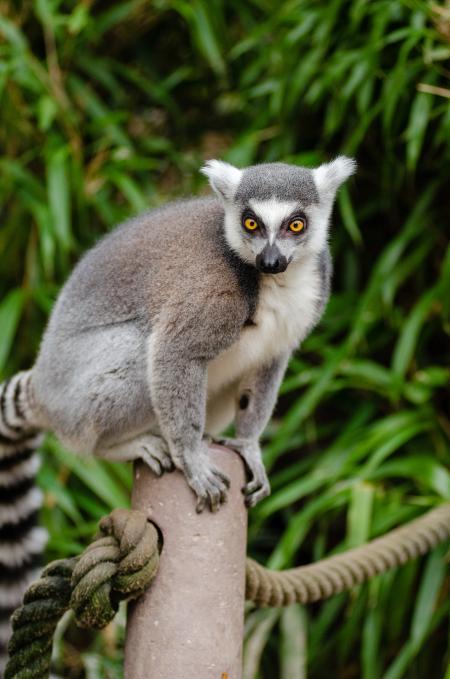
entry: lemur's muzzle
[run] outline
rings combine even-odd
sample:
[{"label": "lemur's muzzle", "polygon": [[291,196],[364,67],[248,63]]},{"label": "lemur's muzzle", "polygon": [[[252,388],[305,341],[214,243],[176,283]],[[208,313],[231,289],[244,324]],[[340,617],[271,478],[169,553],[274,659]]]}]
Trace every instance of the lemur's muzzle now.
[{"label": "lemur's muzzle", "polygon": [[272,273],[270,274],[280,273],[286,270],[288,263],[287,259],[279,250],[276,245],[267,244],[264,248],[258,255],[256,258],[256,268],[263,273]]}]

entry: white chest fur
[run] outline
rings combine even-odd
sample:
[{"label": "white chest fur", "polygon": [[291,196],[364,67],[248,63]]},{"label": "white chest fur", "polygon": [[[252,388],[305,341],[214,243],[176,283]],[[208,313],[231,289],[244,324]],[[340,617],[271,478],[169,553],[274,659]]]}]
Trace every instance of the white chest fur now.
[{"label": "white chest fur", "polygon": [[317,311],[317,306],[320,296],[320,280],[317,265],[313,257],[308,257],[300,262],[292,263],[283,274],[267,275],[262,277],[257,309],[254,318],[255,325],[243,328],[241,335],[235,343],[208,364],[208,394],[212,395],[226,385],[235,381],[256,367],[267,364],[274,358],[287,350],[292,350],[302,341],[313,324]]}]

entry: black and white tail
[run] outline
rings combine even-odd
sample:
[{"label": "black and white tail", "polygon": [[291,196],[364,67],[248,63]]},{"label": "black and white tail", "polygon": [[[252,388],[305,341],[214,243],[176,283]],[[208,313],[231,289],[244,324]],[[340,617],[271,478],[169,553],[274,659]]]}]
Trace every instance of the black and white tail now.
[{"label": "black and white tail", "polygon": [[10,635],[10,615],[21,603],[24,592],[32,580],[36,578],[41,556],[47,541],[46,530],[38,526],[38,515],[42,502],[42,493],[35,485],[35,477],[39,467],[39,458],[36,451],[40,444],[42,436],[38,431],[33,415],[30,378],[31,370],[18,374],[0,385],[0,677],[3,676],[7,645]]}]

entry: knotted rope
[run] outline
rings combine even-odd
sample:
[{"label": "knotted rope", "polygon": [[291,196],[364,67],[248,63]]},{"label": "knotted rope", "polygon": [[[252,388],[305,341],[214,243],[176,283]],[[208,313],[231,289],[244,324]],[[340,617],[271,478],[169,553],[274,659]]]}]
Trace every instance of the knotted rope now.
[{"label": "knotted rope", "polygon": [[147,589],[156,573],[159,562],[158,533],[155,527],[142,512],[117,509],[100,522],[100,534],[81,556],[51,563],[43,572],[41,578],[28,589],[24,597],[23,606],[16,610],[12,617],[13,634],[8,647],[10,657],[3,679],[46,679],[49,675],[53,637],[57,623],[68,609],[73,609],[77,624],[82,627],[100,629],[110,622],[116,614],[120,600],[136,598]]},{"label": "knotted rope", "polygon": [[[81,626],[97,629],[105,626],[114,616],[121,600],[136,598],[146,590],[155,576],[159,562],[158,532],[142,512],[119,509],[100,522],[100,535],[80,557],[51,563],[44,571],[40,580],[33,584],[25,594],[23,606],[16,611],[12,617],[13,635],[9,645],[10,659],[5,672],[5,679],[47,679],[50,665],[53,633],[60,618],[69,607],[74,610],[77,623]],[[296,602],[304,604],[327,598],[424,554],[441,542],[450,538],[450,502],[365,545],[307,566],[278,572],[268,570],[251,559],[247,559],[246,580],[246,598],[261,606],[285,606]]]}]

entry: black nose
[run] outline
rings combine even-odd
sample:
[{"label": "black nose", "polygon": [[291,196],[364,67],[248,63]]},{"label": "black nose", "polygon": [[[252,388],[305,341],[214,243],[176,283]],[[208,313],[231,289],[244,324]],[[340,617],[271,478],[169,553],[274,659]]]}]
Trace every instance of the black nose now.
[{"label": "black nose", "polygon": [[285,271],[288,263],[287,259],[279,250],[275,245],[266,245],[256,259],[256,266],[262,273],[279,273]]}]

